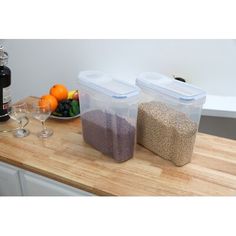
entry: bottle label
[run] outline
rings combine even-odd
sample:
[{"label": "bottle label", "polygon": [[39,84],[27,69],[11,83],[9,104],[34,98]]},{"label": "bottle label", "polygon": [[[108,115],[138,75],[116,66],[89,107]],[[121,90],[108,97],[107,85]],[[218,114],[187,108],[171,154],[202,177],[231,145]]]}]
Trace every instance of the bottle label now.
[{"label": "bottle label", "polygon": [[10,86],[3,88],[3,109],[5,109],[3,110],[8,109],[8,104],[10,103],[11,99]]}]

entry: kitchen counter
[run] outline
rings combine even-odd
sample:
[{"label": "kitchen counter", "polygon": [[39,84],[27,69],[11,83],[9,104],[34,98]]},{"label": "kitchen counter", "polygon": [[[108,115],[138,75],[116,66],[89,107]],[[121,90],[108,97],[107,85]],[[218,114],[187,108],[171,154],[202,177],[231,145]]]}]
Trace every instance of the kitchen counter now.
[{"label": "kitchen counter", "polygon": [[[88,145],[83,141],[80,118],[70,120],[62,120],[50,119],[46,122],[48,126],[54,130],[54,135],[47,139],[43,140],[38,138],[36,134],[41,128],[40,122],[32,119],[27,127],[31,132],[30,136],[23,138],[14,138],[11,133],[4,134],[0,134],[0,161],[5,162],[78,188],[99,195],[166,195],[236,195],[236,141],[200,133],[197,136],[192,162],[182,167],[175,167],[172,163],[157,156],[141,146],[137,145],[134,157],[129,161],[122,163],[116,163],[110,158],[105,156]],[[28,102],[35,98],[30,97],[24,100]]]}]

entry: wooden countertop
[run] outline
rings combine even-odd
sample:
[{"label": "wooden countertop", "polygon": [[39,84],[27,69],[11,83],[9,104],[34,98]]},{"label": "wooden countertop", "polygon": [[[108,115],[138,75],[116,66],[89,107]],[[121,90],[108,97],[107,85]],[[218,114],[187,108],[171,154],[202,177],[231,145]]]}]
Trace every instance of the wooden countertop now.
[{"label": "wooden countertop", "polygon": [[[27,127],[31,132],[30,136],[23,138],[14,138],[11,133],[5,134],[0,134],[0,161],[2,161],[19,167],[51,178],[64,183],[98,195],[209,195],[236,195],[236,141],[199,133],[196,140],[192,162],[182,167],[175,167],[171,162],[164,160],[137,144],[135,157],[125,163],[116,163],[110,158],[103,155],[85,143],[82,136],[80,119],[69,120],[69,121],[49,119],[46,124],[54,130],[54,135],[48,139],[42,140],[35,135],[41,128],[41,123],[32,119]],[[35,98],[30,97],[25,100],[28,102]]]}]

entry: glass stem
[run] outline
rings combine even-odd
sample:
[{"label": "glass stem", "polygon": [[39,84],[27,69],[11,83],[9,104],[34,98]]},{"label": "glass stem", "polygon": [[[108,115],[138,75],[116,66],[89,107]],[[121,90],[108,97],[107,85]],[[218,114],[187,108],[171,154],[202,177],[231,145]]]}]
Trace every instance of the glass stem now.
[{"label": "glass stem", "polygon": [[43,131],[43,132],[47,130],[47,128],[45,124],[45,121],[40,122],[42,123]]},{"label": "glass stem", "polygon": [[23,123],[21,118],[19,122],[20,128],[21,129],[23,129]]}]

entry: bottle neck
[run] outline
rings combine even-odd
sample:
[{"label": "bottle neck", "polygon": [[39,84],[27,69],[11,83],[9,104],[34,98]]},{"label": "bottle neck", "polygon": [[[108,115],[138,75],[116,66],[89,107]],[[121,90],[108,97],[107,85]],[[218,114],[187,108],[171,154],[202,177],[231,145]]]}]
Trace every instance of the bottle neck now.
[{"label": "bottle neck", "polygon": [[0,47],[0,66],[4,66],[7,65],[8,61],[8,54],[5,50],[4,52],[4,49],[1,45]]},{"label": "bottle neck", "polygon": [[7,65],[7,61],[5,60],[0,60],[0,67],[5,67]]}]

